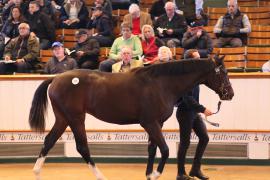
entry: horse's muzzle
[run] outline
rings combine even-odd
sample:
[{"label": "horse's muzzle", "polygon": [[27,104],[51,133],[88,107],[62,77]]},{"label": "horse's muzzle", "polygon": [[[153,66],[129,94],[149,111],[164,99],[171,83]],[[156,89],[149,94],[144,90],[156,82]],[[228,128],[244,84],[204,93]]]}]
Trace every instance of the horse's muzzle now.
[{"label": "horse's muzzle", "polygon": [[228,90],[230,91],[226,91],[221,95],[220,99],[223,100],[232,100],[232,99],[234,95],[234,91],[232,90]]}]

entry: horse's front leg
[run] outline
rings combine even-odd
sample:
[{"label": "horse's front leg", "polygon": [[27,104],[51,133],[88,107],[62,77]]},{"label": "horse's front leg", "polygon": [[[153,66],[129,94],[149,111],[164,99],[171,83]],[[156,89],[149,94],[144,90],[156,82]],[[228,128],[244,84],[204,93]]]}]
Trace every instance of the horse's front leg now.
[{"label": "horse's front leg", "polygon": [[148,178],[153,171],[153,167],[156,154],[157,146],[151,138],[149,136],[148,147],[148,159],[146,171],[146,175]]},{"label": "horse's front leg", "polygon": [[[169,155],[169,149],[162,134],[161,129],[161,125],[156,122],[151,121],[149,122],[145,121],[145,122],[141,124],[148,133],[149,134],[149,138],[159,147],[161,154],[161,159],[159,162],[158,166],[157,171],[152,172],[151,174],[147,175],[147,179],[150,180],[155,180],[159,178],[163,171],[164,167]],[[149,159],[148,161],[150,161]]]}]

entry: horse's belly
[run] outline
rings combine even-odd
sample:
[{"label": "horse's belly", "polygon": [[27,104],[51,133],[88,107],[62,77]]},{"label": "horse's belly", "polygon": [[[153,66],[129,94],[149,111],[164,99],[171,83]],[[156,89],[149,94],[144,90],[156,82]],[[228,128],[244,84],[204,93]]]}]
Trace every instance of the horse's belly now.
[{"label": "horse's belly", "polygon": [[124,125],[131,124],[138,124],[139,122],[139,120],[135,119],[126,118],[120,117],[112,117],[111,115],[111,117],[100,115],[102,116],[97,116],[99,115],[95,116],[97,118],[101,120],[102,121],[114,124]]},{"label": "horse's belly", "polygon": [[138,120],[124,119],[120,120],[122,119],[106,119],[102,120],[102,121],[114,124],[124,125],[133,124],[137,124],[140,122]]}]

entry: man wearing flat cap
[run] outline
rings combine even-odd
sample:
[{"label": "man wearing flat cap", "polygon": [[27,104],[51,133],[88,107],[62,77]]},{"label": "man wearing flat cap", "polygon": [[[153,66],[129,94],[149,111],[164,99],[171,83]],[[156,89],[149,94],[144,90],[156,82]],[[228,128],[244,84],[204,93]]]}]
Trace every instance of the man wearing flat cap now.
[{"label": "man wearing flat cap", "polygon": [[98,41],[89,37],[87,29],[80,29],[75,32],[75,37],[77,41],[77,42],[74,48],[72,49],[76,51],[72,57],[74,57],[76,60],[78,64],[79,68],[86,69],[97,69],[99,64],[98,59],[100,47]]},{"label": "man wearing flat cap", "polygon": [[52,45],[53,56],[47,63],[45,67],[45,73],[49,74],[53,74],[62,73],[69,70],[75,69],[77,68],[77,64],[75,60],[65,55],[64,50],[63,44],[59,42],[54,42]]}]

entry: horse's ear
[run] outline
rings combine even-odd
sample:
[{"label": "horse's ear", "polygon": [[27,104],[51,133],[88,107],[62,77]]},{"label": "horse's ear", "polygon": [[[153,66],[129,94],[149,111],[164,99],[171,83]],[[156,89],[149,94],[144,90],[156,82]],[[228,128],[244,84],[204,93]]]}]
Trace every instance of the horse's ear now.
[{"label": "horse's ear", "polygon": [[217,56],[217,53],[214,58],[217,65],[224,65],[224,61],[225,55],[219,56]]},{"label": "horse's ear", "polygon": [[226,55],[222,55],[220,59],[220,60],[224,61],[224,59]]},{"label": "horse's ear", "polygon": [[213,57],[216,62],[219,58],[220,50],[219,50],[217,51],[216,51],[215,55]]}]

